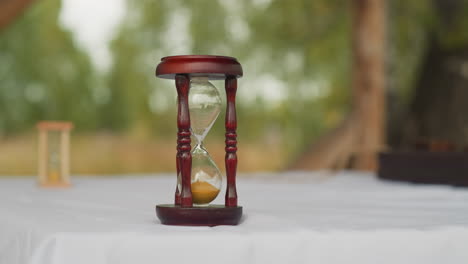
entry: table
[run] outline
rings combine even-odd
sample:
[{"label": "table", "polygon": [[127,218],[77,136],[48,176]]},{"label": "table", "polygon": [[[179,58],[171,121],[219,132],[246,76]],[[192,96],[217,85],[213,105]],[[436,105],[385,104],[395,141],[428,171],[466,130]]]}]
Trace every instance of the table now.
[{"label": "table", "polygon": [[[239,204],[244,206],[245,216],[239,226],[197,227],[162,226],[155,216],[154,207],[157,203],[172,202],[175,180],[175,175],[155,175],[95,177],[74,177],[74,188],[63,190],[37,189],[33,178],[0,178],[0,263],[61,264],[133,263],[137,264],[156,263],[224,263],[386,263],[468,263],[468,189],[439,186],[427,186],[380,181],[373,174],[342,172],[333,174],[325,172],[295,172],[293,173],[241,175],[238,180]],[[222,203],[222,198],[218,196],[216,203]]]}]

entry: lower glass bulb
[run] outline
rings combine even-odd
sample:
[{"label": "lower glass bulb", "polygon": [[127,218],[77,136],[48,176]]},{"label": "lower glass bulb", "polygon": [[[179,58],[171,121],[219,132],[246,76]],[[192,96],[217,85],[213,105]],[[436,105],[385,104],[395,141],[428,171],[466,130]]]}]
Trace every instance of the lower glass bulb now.
[{"label": "lower glass bulb", "polygon": [[192,161],[191,182],[191,186],[193,203],[200,206],[206,206],[216,198],[220,191],[222,183],[222,179],[221,174],[218,168],[205,149],[201,146],[197,145],[192,152]]}]

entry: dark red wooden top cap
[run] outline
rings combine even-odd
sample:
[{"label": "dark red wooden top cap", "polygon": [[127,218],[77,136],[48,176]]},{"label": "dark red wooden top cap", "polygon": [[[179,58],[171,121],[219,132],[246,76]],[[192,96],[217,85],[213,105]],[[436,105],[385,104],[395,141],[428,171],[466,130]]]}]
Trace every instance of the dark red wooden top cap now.
[{"label": "dark red wooden top cap", "polygon": [[236,58],[224,56],[200,55],[183,55],[179,56],[173,56],[163,57],[156,69],[156,76],[161,78],[170,79],[174,79],[176,74],[188,74],[192,76],[206,76],[210,79],[224,79],[228,76],[232,76],[241,77],[243,74],[242,67]]}]

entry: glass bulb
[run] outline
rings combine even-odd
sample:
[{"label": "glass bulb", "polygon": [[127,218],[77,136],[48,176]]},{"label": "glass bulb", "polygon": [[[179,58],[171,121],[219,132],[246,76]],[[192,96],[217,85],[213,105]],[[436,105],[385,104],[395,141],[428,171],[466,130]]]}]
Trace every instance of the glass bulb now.
[{"label": "glass bulb", "polygon": [[[193,203],[199,206],[206,206],[216,198],[222,187],[222,178],[221,173],[216,165],[202,145],[197,145],[192,151],[191,187]],[[178,187],[181,191],[181,176],[179,172],[178,177]]]},{"label": "glass bulb", "polygon": [[192,196],[194,204],[203,206],[207,205],[215,199],[221,190],[222,180],[221,174],[218,168],[205,149],[201,145],[197,145],[192,152],[192,160],[191,183]]},{"label": "glass bulb", "polygon": [[195,136],[198,142],[196,143],[201,143],[214,123],[221,111],[221,97],[216,87],[208,81],[208,77],[192,77],[190,84],[189,97],[189,106],[191,122],[191,127],[193,135]]},{"label": "glass bulb", "polygon": [[203,146],[203,141],[209,131],[213,125],[221,111],[221,97],[216,87],[209,82],[207,77],[192,77],[190,84],[189,97],[189,107],[191,122],[191,130],[193,135],[196,139],[196,145],[192,151],[191,185],[193,202],[196,205],[203,206],[207,205],[216,198],[220,191],[222,183],[221,173],[215,163],[211,158],[209,154]]},{"label": "glass bulb", "polygon": [[60,132],[56,131],[49,131],[48,134],[49,134],[48,139],[49,137],[48,152],[48,165],[47,169],[48,171],[47,173],[49,182],[59,182],[61,178],[60,171],[61,164],[60,155]]}]

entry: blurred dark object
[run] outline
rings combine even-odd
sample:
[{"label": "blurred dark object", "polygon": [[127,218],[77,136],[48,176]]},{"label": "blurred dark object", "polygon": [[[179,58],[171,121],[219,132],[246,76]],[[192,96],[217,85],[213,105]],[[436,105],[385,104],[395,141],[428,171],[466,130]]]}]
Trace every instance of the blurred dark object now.
[{"label": "blurred dark object", "polygon": [[397,151],[383,153],[379,154],[379,164],[378,177],[385,179],[406,181],[415,183],[444,184],[458,186],[468,186],[468,117],[467,113],[468,109],[468,63],[468,36],[466,28],[468,0],[432,0],[433,8],[432,21],[427,31],[427,46],[423,55],[420,68],[420,73],[416,80],[414,92],[407,110],[400,121],[393,121],[388,124],[395,133],[389,133],[390,146]]},{"label": "blurred dark object", "polygon": [[428,140],[420,139],[415,142],[414,145],[415,150],[421,151],[440,152],[444,152],[455,151],[456,147],[454,143],[444,140]]},{"label": "blurred dark object", "polygon": [[416,79],[414,92],[408,108],[401,121],[391,122],[397,136],[391,135],[390,143],[391,147],[402,149],[409,149],[415,141],[421,138],[438,139],[439,142],[429,142],[431,149],[445,148],[440,140],[455,142],[464,146],[468,144],[468,115],[464,114],[468,112],[468,77],[468,33],[466,29],[468,5],[468,0],[433,0],[433,23],[427,33],[427,47],[422,59],[420,73]]},{"label": "blurred dark object", "polygon": [[439,144],[439,143],[425,145],[430,148],[428,152],[420,150],[400,152],[398,151],[383,153],[379,154],[379,162],[378,177],[384,179],[427,184],[443,184],[457,186],[463,186],[468,187],[468,152],[456,152],[449,149],[454,145]]}]

